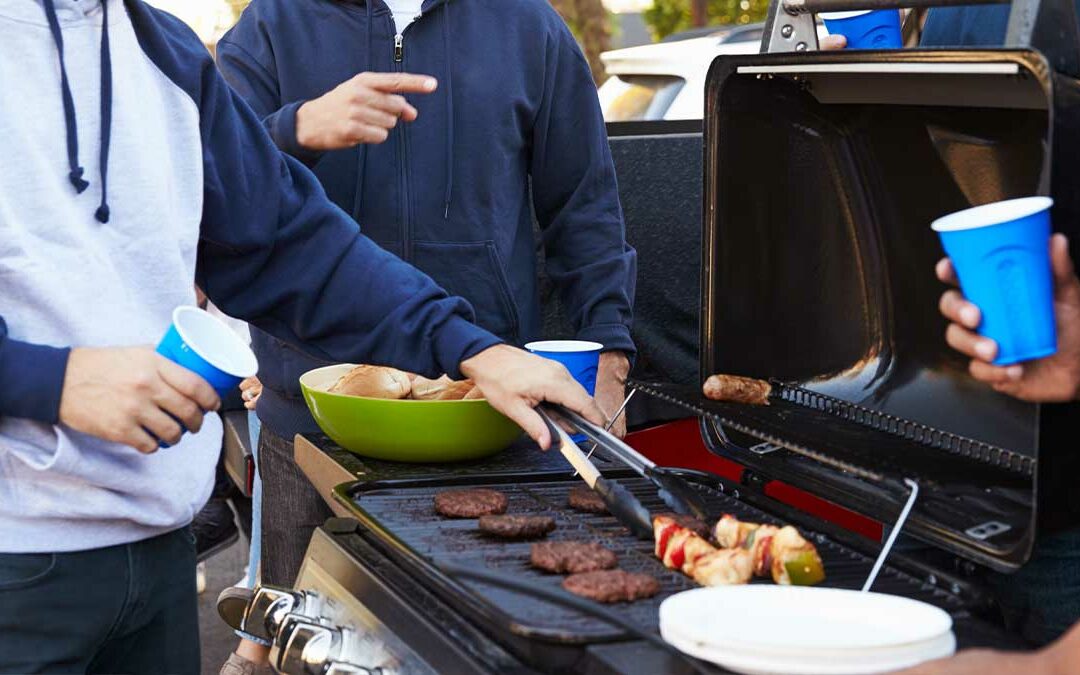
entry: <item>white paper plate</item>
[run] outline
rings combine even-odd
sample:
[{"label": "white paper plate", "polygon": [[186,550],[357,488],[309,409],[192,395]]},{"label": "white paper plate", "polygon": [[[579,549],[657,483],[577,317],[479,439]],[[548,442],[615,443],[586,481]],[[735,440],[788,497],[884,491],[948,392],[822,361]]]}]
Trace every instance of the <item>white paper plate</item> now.
[{"label": "white paper plate", "polygon": [[955,637],[951,631],[930,641],[900,646],[867,650],[824,650],[818,653],[807,651],[802,653],[759,650],[744,650],[712,646],[691,640],[661,627],[661,634],[667,642],[686,654],[721,666],[732,671],[749,675],[865,675],[890,672],[917,665],[926,661],[951,656],[955,651]]},{"label": "white paper plate", "polygon": [[903,597],[826,588],[760,585],[703,588],[682,592],[667,599],[660,605],[660,629],[687,641],[718,648],[733,647],[741,651],[800,654],[825,651],[872,650],[931,642],[950,632],[952,627],[952,618],[940,608]]}]

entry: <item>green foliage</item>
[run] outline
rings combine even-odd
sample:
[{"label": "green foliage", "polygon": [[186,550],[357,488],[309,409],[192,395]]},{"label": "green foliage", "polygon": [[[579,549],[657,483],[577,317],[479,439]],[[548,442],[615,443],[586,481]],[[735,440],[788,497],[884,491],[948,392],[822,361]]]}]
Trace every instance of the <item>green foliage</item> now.
[{"label": "green foliage", "polygon": [[[691,0],[654,0],[653,6],[645,11],[643,16],[655,39],[659,40],[671,34],[692,28]],[[708,0],[707,9],[707,24],[714,25],[745,24],[764,20],[768,7],[768,0]]]}]

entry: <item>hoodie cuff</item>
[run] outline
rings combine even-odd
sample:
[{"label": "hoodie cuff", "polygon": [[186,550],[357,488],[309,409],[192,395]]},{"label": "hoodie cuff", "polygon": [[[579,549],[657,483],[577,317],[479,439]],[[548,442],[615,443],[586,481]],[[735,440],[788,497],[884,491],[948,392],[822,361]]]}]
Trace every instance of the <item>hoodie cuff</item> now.
[{"label": "hoodie cuff", "polygon": [[323,152],[307,149],[297,141],[297,127],[296,118],[298,109],[308,101],[301,100],[287,104],[273,114],[268,126],[272,139],[277,147],[284,152],[294,157],[310,167],[322,157]]},{"label": "hoodie cuff", "polygon": [[453,316],[440,328],[434,338],[434,349],[437,362],[451,379],[458,380],[465,379],[459,367],[462,362],[491,347],[504,342],[492,334],[459,316]]},{"label": "hoodie cuff", "polygon": [[624,324],[598,324],[581,329],[576,335],[576,339],[596,342],[603,345],[602,352],[619,351],[624,352],[633,367],[636,356],[636,348],[631,337],[629,327]]},{"label": "hoodie cuff", "polygon": [[44,346],[7,339],[0,343],[0,416],[25,418],[56,425],[59,419],[59,409],[70,349]]}]

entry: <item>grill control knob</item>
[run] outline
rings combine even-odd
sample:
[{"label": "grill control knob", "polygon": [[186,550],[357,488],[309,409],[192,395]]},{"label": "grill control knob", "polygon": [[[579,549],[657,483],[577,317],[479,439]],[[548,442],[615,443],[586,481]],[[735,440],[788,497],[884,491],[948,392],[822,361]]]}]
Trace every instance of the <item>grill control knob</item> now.
[{"label": "grill control knob", "polygon": [[279,671],[291,675],[322,675],[326,670],[328,665],[337,654],[341,644],[341,633],[337,629],[316,624],[297,621],[286,626],[287,633],[280,635],[280,652],[278,666]]},{"label": "grill control knob", "polygon": [[282,588],[264,586],[257,589],[243,620],[242,631],[269,642],[277,634],[285,618],[292,613],[302,611],[306,603],[305,594]]}]

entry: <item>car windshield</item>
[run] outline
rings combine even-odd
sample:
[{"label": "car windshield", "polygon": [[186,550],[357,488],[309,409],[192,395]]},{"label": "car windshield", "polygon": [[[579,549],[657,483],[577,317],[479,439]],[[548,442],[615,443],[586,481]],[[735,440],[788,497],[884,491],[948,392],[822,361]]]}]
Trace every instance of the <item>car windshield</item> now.
[{"label": "car windshield", "polygon": [[599,95],[605,120],[609,122],[661,120],[685,82],[682,78],[671,76],[639,75],[623,75],[611,76],[600,88]]}]

